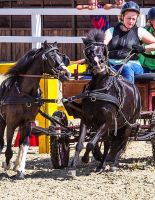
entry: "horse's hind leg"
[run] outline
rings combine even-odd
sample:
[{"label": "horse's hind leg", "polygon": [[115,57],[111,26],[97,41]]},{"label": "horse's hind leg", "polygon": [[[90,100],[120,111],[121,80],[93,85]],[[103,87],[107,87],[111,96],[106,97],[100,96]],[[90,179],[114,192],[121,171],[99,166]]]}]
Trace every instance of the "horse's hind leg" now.
[{"label": "horse's hind leg", "polygon": [[119,158],[120,160],[120,157],[125,150],[128,140],[128,138],[131,132],[131,128],[130,127],[126,127],[128,128],[125,128],[118,130],[118,134],[117,136],[113,136],[112,143],[111,142],[111,147],[108,157],[108,161],[110,164],[111,170],[114,171],[117,169]]},{"label": "horse's hind leg", "polygon": [[3,118],[1,116],[0,119],[0,154],[2,152],[4,145],[4,133],[6,125],[6,124]]},{"label": "horse's hind leg", "polygon": [[108,140],[104,141],[104,152],[102,156],[102,159],[99,165],[97,166],[96,171],[97,172],[103,172],[101,171],[105,170],[107,158],[108,158],[108,154],[110,149],[110,142],[111,141]]},{"label": "horse's hind leg", "polygon": [[18,171],[17,172],[17,176],[16,177],[21,179],[25,178],[24,177],[25,170],[26,158],[29,146],[29,138],[31,130],[31,124],[30,122],[28,123],[24,126],[23,126],[21,130],[21,134],[19,143],[20,147],[19,148],[19,152],[17,158],[15,162],[14,170]]}]

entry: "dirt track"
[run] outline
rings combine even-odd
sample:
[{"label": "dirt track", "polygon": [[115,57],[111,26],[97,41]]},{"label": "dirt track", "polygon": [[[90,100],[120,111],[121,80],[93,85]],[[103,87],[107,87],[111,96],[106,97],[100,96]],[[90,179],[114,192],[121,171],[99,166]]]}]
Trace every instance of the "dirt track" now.
[{"label": "dirt track", "polygon": [[[98,174],[94,173],[94,170],[98,163],[92,160],[89,164],[85,165],[80,162],[75,176],[70,176],[70,172],[68,169],[58,170],[51,169],[50,156],[46,154],[39,155],[36,148],[31,148],[28,155],[25,180],[13,180],[9,177],[15,174],[11,169],[7,173],[0,167],[0,199],[21,200],[39,199],[46,200],[95,200],[135,200],[155,200],[155,169],[152,164],[152,155],[151,144],[144,142],[132,142],[128,147],[126,152],[123,156],[120,163],[120,169],[116,172],[109,172],[109,171]],[[4,154],[2,154],[0,158],[1,163],[4,159]],[[17,149],[14,147],[14,156],[16,156]]]}]

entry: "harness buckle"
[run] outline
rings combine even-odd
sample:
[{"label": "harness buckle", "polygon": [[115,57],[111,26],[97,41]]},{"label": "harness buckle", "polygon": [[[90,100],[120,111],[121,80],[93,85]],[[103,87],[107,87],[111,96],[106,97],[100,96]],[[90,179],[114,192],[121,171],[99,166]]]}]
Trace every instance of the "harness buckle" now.
[{"label": "harness buckle", "polygon": [[94,102],[96,101],[96,97],[92,96],[94,97],[91,97],[91,101]]},{"label": "harness buckle", "polygon": [[45,54],[46,53],[42,54],[42,60],[47,60],[47,58]]},{"label": "harness buckle", "polygon": [[31,103],[26,103],[26,105],[28,108],[31,107]]},{"label": "harness buckle", "polygon": [[73,100],[73,98],[71,96],[69,99],[68,97],[68,102],[72,102]]}]

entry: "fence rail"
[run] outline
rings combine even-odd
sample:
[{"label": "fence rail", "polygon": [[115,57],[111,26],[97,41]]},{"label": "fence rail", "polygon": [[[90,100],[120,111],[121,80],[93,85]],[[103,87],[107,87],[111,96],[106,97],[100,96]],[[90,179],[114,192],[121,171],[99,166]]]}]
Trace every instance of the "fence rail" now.
[{"label": "fence rail", "polygon": [[[116,9],[104,10],[106,9],[101,9],[87,10],[89,9],[80,10],[73,8],[36,8],[21,8],[10,8],[4,9],[6,8],[1,8],[0,11],[0,15],[37,15],[35,14],[44,15],[119,15],[120,13],[120,9],[114,8]],[[149,8],[141,8],[141,14],[145,14],[145,16],[148,12]]]},{"label": "fence rail", "polygon": [[[36,47],[36,49],[40,47],[42,42],[46,40],[49,42],[53,42],[56,41],[59,43],[82,43],[81,37],[70,36],[66,37],[60,36],[50,36],[52,37],[46,36],[41,36],[41,16],[44,15],[119,15],[120,11],[120,9],[115,9],[107,10],[103,9],[87,10],[78,10],[74,8],[49,8],[27,9],[9,8],[7,9],[3,8],[1,9],[0,10],[0,15],[31,15],[31,36],[0,36],[0,43],[9,43],[7,42],[14,43],[32,43],[32,48]],[[141,19],[143,20],[140,20],[139,25],[144,24],[145,16],[150,8],[141,8]]]}]

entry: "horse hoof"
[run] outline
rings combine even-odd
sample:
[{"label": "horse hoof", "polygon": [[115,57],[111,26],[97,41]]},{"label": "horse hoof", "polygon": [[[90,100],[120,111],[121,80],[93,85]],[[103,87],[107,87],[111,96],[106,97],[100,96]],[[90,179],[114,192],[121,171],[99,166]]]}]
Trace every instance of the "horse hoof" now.
[{"label": "horse hoof", "polygon": [[119,169],[115,166],[111,166],[110,169],[111,172],[114,172],[118,170]]},{"label": "horse hoof", "polygon": [[83,161],[81,162],[88,163],[89,161],[89,157],[87,157],[83,156],[81,160]]},{"label": "horse hoof", "polygon": [[99,165],[97,168],[96,166],[95,172],[100,174],[101,173],[105,170],[101,167]]},{"label": "horse hoof", "polygon": [[18,171],[17,170],[17,166],[14,166],[13,169],[14,172]]},{"label": "horse hoof", "polygon": [[5,171],[9,170],[11,166],[9,163],[7,166],[6,162],[2,162],[2,169],[3,167]]},{"label": "horse hoof", "polygon": [[101,173],[104,171],[105,171],[106,166],[103,164],[104,165],[100,165],[96,167],[95,172],[100,174]]},{"label": "horse hoof", "polygon": [[24,173],[20,171],[17,171],[17,173],[14,177],[15,179],[22,180],[24,179]]},{"label": "horse hoof", "polygon": [[74,167],[72,168],[76,167],[76,163],[77,163],[75,159],[74,158],[71,160],[71,164],[70,162],[69,167]]}]

